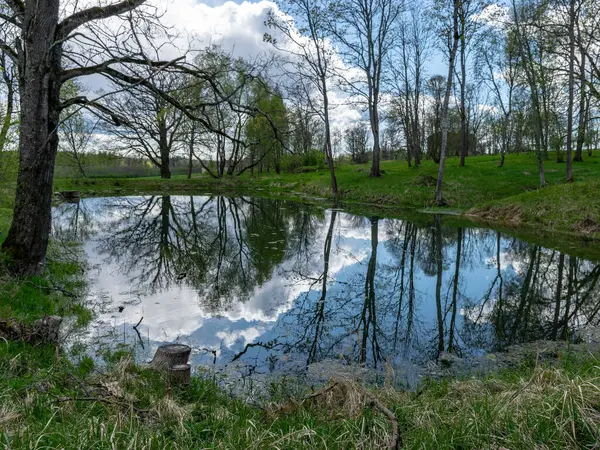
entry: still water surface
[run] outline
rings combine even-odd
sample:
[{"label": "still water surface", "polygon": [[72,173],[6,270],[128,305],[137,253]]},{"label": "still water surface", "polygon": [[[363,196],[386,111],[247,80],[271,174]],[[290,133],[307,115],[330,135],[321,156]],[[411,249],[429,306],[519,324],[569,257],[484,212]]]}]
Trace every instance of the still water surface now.
[{"label": "still water surface", "polygon": [[150,357],[160,343],[181,342],[194,346],[194,364],[226,366],[233,362],[238,373],[295,373],[324,362],[382,370],[425,367],[446,351],[465,358],[497,352],[513,344],[542,339],[563,339],[575,336],[580,328],[598,325],[600,263],[571,256],[488,229],[446,227],[443,218],[432,216],[421,222],[360,216],[295,202],[249,197],[148,196],[84,199],[78,204],[62,204],[54,210],[54,236],[81,241],[89,262],[90,300],[96,317],[83,338],[98,352],[107,346],[133,345],[142,359]]}]

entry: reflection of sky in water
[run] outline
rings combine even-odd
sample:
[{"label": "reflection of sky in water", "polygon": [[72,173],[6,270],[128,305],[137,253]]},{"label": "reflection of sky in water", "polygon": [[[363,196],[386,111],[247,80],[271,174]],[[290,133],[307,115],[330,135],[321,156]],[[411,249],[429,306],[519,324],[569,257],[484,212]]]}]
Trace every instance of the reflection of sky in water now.
[{"label": "reflection of sky in water", "polygon": [[[279,354],[279,363],[291,358],[299,365],[326,359],[398,365],[405,361],[422,362],[435,358],[439,351],[454,351],[464,356],[494,351],[504,344],[561,334],[558,320],[549,326],[539,321],[565,316],[569,323],[596,320],[584,305],[574,313],[561,305],[550,310],[559,274],[574,277],[566,265],[560,270],[558,252],[542,249],[493,231],[473,228],[461,230],[436,226],[432,217],[425,226],[391,219],[376,220],[377,246],[372,303],[368,291],[367,275],[372,254],[373,221],[338,211],[332,226],[326,301],[321,303],[324,250],[333,212],[295,203],[252,198],[249,202],[195,197],[193,216],[190,197],[134,197],[125,199],[85,199],[78,205],[62,205],[55,212],[55,233],[81,237],[91,269],[91,302],[99,302],[95,323],[88,335],[90,342],[104,342],[109,331],[111,341],[137,342],[133,327],[143,316],[139,329],[148,357],[159,343],[178,341],[190,343],[199,351],[194,361],[212,360],[201,349],[217,350],[219,363],[227,363],[249,343],[269,343],[275,348],[270,352],[258,346],[249,348],[242,358],[264,368]],[[442,242],[442,269],[440,297],[436,298],[437,272],[437,242]],[[250,280],[246,289],[232,289],[240,272]],[[576,267],[584,274],[598,269],[592,264],[576,260]],[[462,241],[458,284],[455,280],[458,235]],[[122,231],[143,229],[140,241],[127,241],[133,234]],[[222,269],[227,277],[219,277],[219,292],[225,291],[226,300],[216,291],[215,275]],[[267,277],[257,276],[254,265],[265,264]],[[196,252],[205,265],[201,271],[194,271]],[[157,275],[153,263],[171,273]],[[147,271],[154,276],[139,280],[139,275]],[[531,294],[521,295],[525,284]]]}]

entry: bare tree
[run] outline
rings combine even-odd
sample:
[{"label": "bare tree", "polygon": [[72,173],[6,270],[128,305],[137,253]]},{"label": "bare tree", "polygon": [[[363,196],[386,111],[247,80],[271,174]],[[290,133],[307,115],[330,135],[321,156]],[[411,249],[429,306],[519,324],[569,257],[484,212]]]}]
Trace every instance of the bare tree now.
[{"label": "bare tree", "polygon": [[[421,112],[423,105],[423,92],[425,77],[425,62],[430,55],[432,39],[432,35],[423,11],[418,10],[416,5],[410,9],[409,15],[405,16],[399,31],[399,45],[391,55],[394,61],[389,64],[392,76],[391,87],[392,93],[397,97],[393,102],[391,115],[394,121],[398,121],[402,126],[406,142],[407,152],[407,161],[410,168],[413,157],[415,166],[419,166],[423,144],[423,122],[424,118]],[[398,59],[401,64],[395,64]]]},{"label": "bare tree", "polygon": [[[305,27],[297,30],[293,21],[276,15],[271,11],[267,21],[268,25],[282,34],[291,46],[282,47],[290,54],[294,81],[313,113],[318,115],[324,123],[325,131],[324,151],[330,174],[332,195],[336,195],[338,191],[337,180],[335,175],[330,118],[329,81],[334,50],[330,40],[331,36],[327,24],[327,17],[330,0],[293,0],[288,2],[287,13],[301,20]],[[265,37],[279,48],[282,48],[272,36]],[[318,94],[318,103],[312,100],[315,90]]]},{"label": "bare tree", "polygon": [[512,119],[514,92],[517,84],[516,48],[505,30],[499,31],[493,27],[485,31],[487,38],[479,41],[475,59],[476,71],[480,73],[483,81],[492,94],[495,104],[502,114],[501,123],[501,146],[499,167],[503,167],[506,153],[508,153],[512,134]]},{"label": "bare tree", "polygon": [[441,32],[446,44],[448,59],[448,75],[446,81],[446,87],[441,112],[441,141],[440,158],[437,181],[436,185],[435,200],[436,205],[441,206],[445,204],[442,194],[442,188],[448,136],[448,110],[453,78],[456,54],[458,49],[458,44],[461,38],[459,31],[459,16],[461,0],[452,0],[452,12],[450,18],[446,18],[446,10],[450,5],[444,1],[440,1],[438,5],[438,19],[441,26]]},{"label": "bare tree", "polygon": [[345,139],[347,148],[351,156],[352,162],[360,164],[367,162],[368,132],[367,126],[363,121],[362,123],[358,123],[350,127],[345,130]]},{"label": "bare tree", "polygon": [[[545,83],[540,83],[539,79],[543,74],[535,60],[533,47],[536,43],[529,23],[537,19],[540,14],[534,6],[525,4],[521,5],[517,4],[517,0],[512,0],[513,20],[512,32],[514,33],[519,51],[520,59],[520,66],[523,70],[530,89],[533,116],[535,141],[541,188],[546,185],[543,162],[544,154],[547,149],[547,140],[548,132],[544,130],[543,116],[542,111],[545,107],[547,95],[546,94]],[[523,23],[523,16],[526,16],[527,23]],[[546,118],[545,122],[548,123],[547,114],[543,114]]]},{"label": "bare tree", "polygon": [[[170,165],[171,157],[183,144],[183,131],[184,113],[157,93],[142,86],[135,86],[129,89],[123,90],[123,84],[119,83],[114,85],[114,90],[120,93],[110,97],[106,103],[113,112],[127,120],[117,126],[113,123],[108,125],[108,130],[116,139],[119,152],[127,154],[135,154],[146,158],[159,169],[161,178],[166,179],[171,179],[171,170]],[[183,88],[183,80],[181,75],[172,73],[161,73],[153,76],[153,85],[163,92],[171,93],[176,96],[179,90]]]},{"label": "bare tree", "polygon": [[333,12],[330,25],[333,33],[340,46],[340,54],[348,65],[359,68],[362,73],[362,77],[354,78],[337,72],[343,80],[343,84],[366,103],[371,129],[373,141],[373,157],[370,176],[377,177],[381,176],[380,167],[380,105],[385,65],[388,61],[387,57],[394,45],[398,35],[398,27],[404,7],[403,0],[339,0],[331,6]]}]

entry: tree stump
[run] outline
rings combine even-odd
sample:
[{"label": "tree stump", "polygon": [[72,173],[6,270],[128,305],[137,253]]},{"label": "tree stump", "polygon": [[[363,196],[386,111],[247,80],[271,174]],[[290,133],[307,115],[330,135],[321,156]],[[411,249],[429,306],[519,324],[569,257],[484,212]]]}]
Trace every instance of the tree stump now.
[{"label": "tree stump", "polygon": [[150,367],[157,370],[166,371],[175,366],[187,364],[192,349],[189,346],[181,344],[166,344],[159,347],[150,363]]},{"label": "tree stump", "polygon": [[190,364],[178,364],[173,366],[168,369],[169,377],[171,384],[176,385],[185,386],[190,384],[191,374],[191,368]]}]

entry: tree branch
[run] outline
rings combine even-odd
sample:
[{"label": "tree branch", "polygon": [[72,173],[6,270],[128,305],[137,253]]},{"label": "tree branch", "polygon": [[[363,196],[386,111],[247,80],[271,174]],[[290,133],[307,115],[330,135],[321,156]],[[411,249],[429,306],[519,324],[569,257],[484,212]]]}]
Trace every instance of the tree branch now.
[{"label": "tree branch", "polygon": [[[89,8],[75,13],[65,19],[60,23],[57,34],[59,40],[63,39],[83,24],[93,21],[107,18],[133,10],[147,1],[145,0],[124,0],[124,1],[107,6],[98,6]],[[10,2],[17,2],[21,0],[10,0]]]}]

